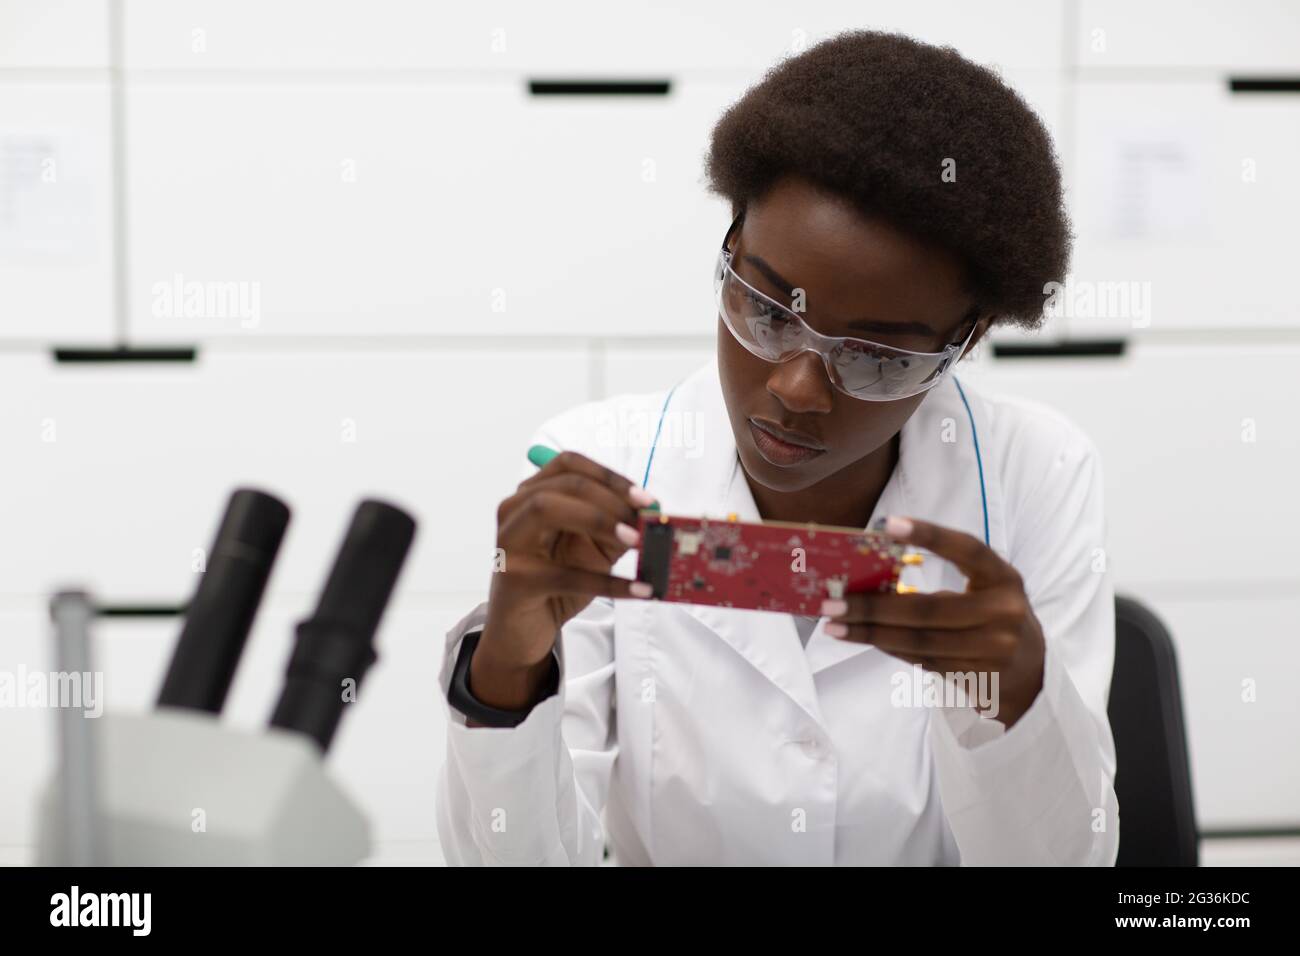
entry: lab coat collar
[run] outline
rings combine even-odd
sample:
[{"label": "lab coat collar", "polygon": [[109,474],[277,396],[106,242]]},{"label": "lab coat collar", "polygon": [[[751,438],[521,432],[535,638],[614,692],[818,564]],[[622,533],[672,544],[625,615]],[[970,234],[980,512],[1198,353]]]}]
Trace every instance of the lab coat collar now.
[{"label": "lab coat collar", "polygon": [[[1000,490],[976,454],[971,422],[980,436],[989,434],[983,401],[967,386],[964,397],[952,375],[928,393],[901,430],[900,457],[872,513],[869,525],[887,514],[910,515],[985,538],[984,502],[987,498],[990,542],[1003,554]],[[658,442],[645,477],[647,487],[657,495],[664,513],[724,518],[734,512],[741,521],[761,520],[738,455],[714,360],[676,384],[663,408]],[[848,643],[825,635],[822,620],[802,647],[792,616],[701,605],[681,605],[682,609],[713,631],[795,701],[819,724],[823,723],[814,681],[818,674],[853,661],[864,666],[885,661],[887,655],[868,645]],[[925,564],[904,569],[902,580],[924,591],[965,589],[965,578],[951,565],[925,552]]]}]

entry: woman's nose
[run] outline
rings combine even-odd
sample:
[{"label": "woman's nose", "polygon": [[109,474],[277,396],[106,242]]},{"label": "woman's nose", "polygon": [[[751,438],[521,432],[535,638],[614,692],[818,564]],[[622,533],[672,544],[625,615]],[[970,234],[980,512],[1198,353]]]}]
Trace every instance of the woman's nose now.
[{"label": "woman's nose", "polygon": [[787,361],[774,367],[767,381],[767,390],[781,401],[786,408],[795,413],[829,413],[833,407],[834,391],[821,355],[811,351],[806,351]]}]

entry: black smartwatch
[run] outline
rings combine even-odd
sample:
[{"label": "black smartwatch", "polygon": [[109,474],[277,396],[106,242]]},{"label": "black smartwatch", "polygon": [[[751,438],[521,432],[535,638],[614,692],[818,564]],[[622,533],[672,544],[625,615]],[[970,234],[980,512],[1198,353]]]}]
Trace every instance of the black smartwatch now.
[{"label": "black smartwatch", "polygon": [[545,685],[545,692],[531,705],[521,710],[508,710],[492,707],[481,702],[472,695],[469,686],[470,661],[481,636],[481,631],[474,631],[464,635],[448,690],[448,703],[466,717],[486,726],[495,727],[514,727],[523,722],[536,704],[554,695],[559,689],[559,663],[554,653],[550,654],[551,670]]}]

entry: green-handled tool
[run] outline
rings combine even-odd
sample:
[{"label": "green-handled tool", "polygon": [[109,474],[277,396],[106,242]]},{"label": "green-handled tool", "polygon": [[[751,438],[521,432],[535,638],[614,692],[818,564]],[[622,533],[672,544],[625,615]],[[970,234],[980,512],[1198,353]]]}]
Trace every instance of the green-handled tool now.
[{"label": "green-handled tool", "polygon": [[547,446],[539,444],[535,444],[528,449],[527,456],[529,461],[539,468],[543,467],[553,459],[559,452]]},{"label": "green-handled tool", "polygon": [[[528,449],[527,456],[528,460],[539,468],[543,467],[560,453],[556,450],[542,444],[535,444]],[[658,511],[660,505],[656,502],[646,507],[649,510]]]}]

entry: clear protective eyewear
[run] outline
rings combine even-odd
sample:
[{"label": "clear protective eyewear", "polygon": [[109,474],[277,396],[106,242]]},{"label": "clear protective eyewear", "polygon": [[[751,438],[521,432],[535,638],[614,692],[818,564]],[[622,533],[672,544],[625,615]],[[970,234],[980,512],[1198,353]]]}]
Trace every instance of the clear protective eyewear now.
[{"label": "clear protective eyewear", "polygon": [[862,339],[822,335],[810,327],[800,315],[749,285],[732,268],[731,238],[743,220],[743,211],[726,232],[716,265],[714,278],[719,314],[736,340],[753,354],[771,363],[784,363],[809,350],[821,356],[832,384],[853,398],[869,401],[891,401],[912,397],[937,385],[958,361],[977,326],[978,308],[972,309],[962,323],[972,325],[962,342],[949,344],[942,352],[915,352]]}]

